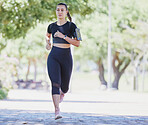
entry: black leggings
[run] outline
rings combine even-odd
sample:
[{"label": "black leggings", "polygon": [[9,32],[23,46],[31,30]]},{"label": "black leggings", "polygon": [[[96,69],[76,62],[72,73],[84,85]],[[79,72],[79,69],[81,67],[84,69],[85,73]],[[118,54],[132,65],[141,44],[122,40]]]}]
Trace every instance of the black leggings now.
[{"label": "black leggings", "polygon": [[56,94],[60,94],[60,90],[59,89],[63,90],[61,91],[65,93],[67,92],[69,88],[69,84],[72,70],[73,62],[71,54],[71,52],[70,48],[60,48],[53,46],[51,51],[48,57],[47,63],[48,73],[50,79],[52,84],[52,95]]}]

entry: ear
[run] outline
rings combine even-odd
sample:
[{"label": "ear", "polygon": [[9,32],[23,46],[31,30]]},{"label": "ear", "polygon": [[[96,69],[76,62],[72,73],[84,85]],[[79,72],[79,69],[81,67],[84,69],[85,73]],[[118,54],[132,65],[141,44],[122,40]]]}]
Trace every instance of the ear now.
[{"label": "ear", "polygon": [[68,12],[70,11],[66,10],[66,14],[68,14]]}]

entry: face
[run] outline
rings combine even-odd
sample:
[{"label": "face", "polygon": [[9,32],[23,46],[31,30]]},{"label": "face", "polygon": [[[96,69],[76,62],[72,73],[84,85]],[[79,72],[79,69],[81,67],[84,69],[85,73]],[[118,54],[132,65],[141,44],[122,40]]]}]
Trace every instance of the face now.
[{"label": "face", "polygon": [[56,14],[59,19],[62,19],[66,17],[67,15],[67,11],[65,6],[63,5],[58,5],[56,9]]}]

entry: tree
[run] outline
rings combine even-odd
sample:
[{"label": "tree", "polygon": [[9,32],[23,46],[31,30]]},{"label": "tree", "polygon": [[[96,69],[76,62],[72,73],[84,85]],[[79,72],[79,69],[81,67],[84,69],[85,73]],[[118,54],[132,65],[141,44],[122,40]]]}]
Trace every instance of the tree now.
[{"label": "tree", "polygon": [[123,49],[122,50],[122,55],[124,54],[125,56],[129,58],[132,64],[133,69],[134,81],[133,86],[134,84],[134,90],[138,90],[138,77],[137,72],[139,71],[137,71],[142,62],[143,58],[148,58],[147,56],[148,42],[147,44],[148,37],[147,33],[148,27],[148,23],[146,23],[142,21],[139,21],[134,23],[135,24],[135,28],[133,29],[129,27],[128,26],[126,30],[125,30],[123,34],[118,34],[118,38],[116,37],[117,38],[116,40],[120,42],[118,43],[124,43],[124,46],[127,46]]},{"label": "tree", "polygon": [[10,57],[14,57],[18,59],[19,61],[19,67],[17,72],[18,74],[17,78],[20,79],[19,74],[19,72],[23,72],[25,66],[26,68],[27,66],[26,77],[25,75],[26,80],[30,79],[28,78],[30,71],[30,67],[33,63],[34,69],[34,79],[36,82],[37,70],[37,64],[40,64],[37,62],[45,62],[45,58],[47,54],[47,52],[45,48],[45,45],[46,43],[44,39],[45,37],[45,32],[48,24],[47,23],[45,24],[38,24],[36,28],[34,29],[30,29],[28,34],[27,34],[25,38],[21,38],[14,40],[13,41],[8,43],[6,48],[2,51],[2,54],[6,54]]},{"label": "tree", "polygon": [[[128,27],[134,31],[137,32],[137,25],[134,24],[140,20],[146,22],[148,21],[148,15],[147,17],[148,8],[145,4],[145,0],[140,1],[136,0],[130,2],[127,0],[123,0],[125,1],[118,0],[120,1],[112,1],[112,32],[112,44],[113,50],[112,48],[113,58],[112,62],[114,73],[114,79],[112,85],[113,88],[118,89],[119,81],[126,68],[127,68],[131,61],[131,52],[132,50],[137,48],[138,44],[134,46],[130,43],[132,39],[125,40],[125,38],[128,38],[128,31],[127,27]],[[86,34],[83,36],[83,40],[86,43],[82,43],[81,49],[74,55],[81,58],[80,59],[85,56],[85,58],[93,60],[98,65],[99,75],[100,80],[102,85],[107,85],[107,83],[104,77],[104,66],[107,56],[107,49],[108,33],[107,35],[108,29],[108,5],[107,1],[97,1],[97,6],[96,6],[98,11],[87,17],[86,20],[82,21],[82,25],[81,28],[82,34]],[[138,42],[139,36],[134,40]],[[144,39],[141,36],[140,39]]]},{"label": "tree", "polygon": [[[34,79],[36,79],[37,69],[36,64],[37,66],[37,61],[41,60],[41,63],[45,58],[46,55],[47,57],[47,52],[43,48],[45,45],[44,39],[45,31],[44,33],[40,33],[41,28],[42,27],[38,27],[40,30],[36,29],[37,32],[34,31],[33,33],[29,34],[31,29],[36,27],[38,23],[39,24],[47,22],[55,21],[56,17],[55,11],[56,7],[59,2],[63,2],[67,3],[70,14],[79,14],[83,16],[84,16],[93,12],[94,8],[90,5],[88,0],[81,0],[77,1],[73,0],[70,1],[64,0],[15,0],[1,0],[0,3],[0,38],[2,38],[0,42],[0,53],[8,54],[8,56],[12,57],[16,57],[19,61],[19,68],[20,70],[22,64],[26,64],[27,61],[28,63],[28,70],[26,74],[26,79],[29,79],[28,78],[30,63],[33,62],[35,68]],[[88,9],[90,11],[85,11]],[[44,29],[44,31],[48,30]]]},{"label": "tree", "polygon": [[[24,0],[22,1],[20,0],[2,0],[0,3],[0,32],[4,38],[10,39],[14,39],[22,37],[23,36],[24,38],[29,29],[36,26],[38,22],[42,22],[51,21],[55,19],[56,18],[55,11],[56,5],[60,2],[64,2],[68,4],[68,7],[71,14],[78,13],[83,16],[84,16],[91,13],[93,11],[93,7],[90,5],[88,0],[71,1],[63,0],[26,0],[28,1]],[[90,11],[85,11],[88,10]]]},{"label": "tree", "polygon": [[0,37],[0,41],[1,39],[0,44],[0,53],[1,55],[1,51],[7,46],[7,42],[4,38],[3,39],[1,35]]},{"label": "tree", "polygon": [[13,57],[9,57],[5,55],[2,56],[0,56],[0,71],[1,75],[0,80],[0,88],[2,87],[11,88],[11,83],[13,83],[13,78],[15,77],[11,77],[13,76],[11,75],[16,76],[17,72],[16,68],[17,70],[18,61],[17,59]]}]

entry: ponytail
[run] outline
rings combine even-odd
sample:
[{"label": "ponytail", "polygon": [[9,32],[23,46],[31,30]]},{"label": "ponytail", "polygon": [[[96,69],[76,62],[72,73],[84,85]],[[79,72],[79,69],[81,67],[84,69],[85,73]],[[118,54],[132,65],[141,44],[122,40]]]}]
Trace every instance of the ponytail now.
[{"label": "ponytail", "polygon": [[68,11],[67,16],[71,23],[72,21],[72,19],[69,12],[66,4],[64,3],[60,3],[57,5],[64,5],[67,11]]},{"label": "ponytail", "polygon": [[72,19],[68,10],[67,16],[70,21],[71,23],[72,21]]}]

